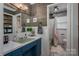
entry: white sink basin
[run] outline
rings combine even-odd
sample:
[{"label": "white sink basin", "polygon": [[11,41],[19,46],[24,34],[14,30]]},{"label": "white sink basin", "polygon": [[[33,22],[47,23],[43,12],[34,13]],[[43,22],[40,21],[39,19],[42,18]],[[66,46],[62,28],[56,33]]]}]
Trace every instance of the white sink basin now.
[{"label": "white sink basin", "polygon": [[22,39],[14,40],[13,39],[14,42],[21,43],[25,43],[34,39],[35,38],[25,38],[27,39],[20,38]]}]

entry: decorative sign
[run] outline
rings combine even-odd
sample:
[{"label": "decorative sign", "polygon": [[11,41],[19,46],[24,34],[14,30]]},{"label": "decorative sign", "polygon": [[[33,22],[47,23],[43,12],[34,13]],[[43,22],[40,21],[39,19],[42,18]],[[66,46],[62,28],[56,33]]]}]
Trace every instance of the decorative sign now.
[{"label": "decorative sign", "polygon": [[28,24],[29,22],[30,24],[30,19],[26,19]]},{"label": "decorative sign", "polygon": [[37,22],[37,18],[33,18],[33,22]]}]

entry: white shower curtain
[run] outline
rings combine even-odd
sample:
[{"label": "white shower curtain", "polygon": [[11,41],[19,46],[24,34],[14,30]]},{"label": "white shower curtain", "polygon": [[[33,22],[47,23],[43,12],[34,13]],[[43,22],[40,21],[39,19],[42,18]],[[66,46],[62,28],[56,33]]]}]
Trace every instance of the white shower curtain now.
[{"label": "white shower curtain", "polygon": [[57,46],[59,42],[59,38],[58,40],[59,35],[57,29],[56,31],[57,25],[57,21],[55,17],[54,22],[53,30],[54,38],[54,45]]}]

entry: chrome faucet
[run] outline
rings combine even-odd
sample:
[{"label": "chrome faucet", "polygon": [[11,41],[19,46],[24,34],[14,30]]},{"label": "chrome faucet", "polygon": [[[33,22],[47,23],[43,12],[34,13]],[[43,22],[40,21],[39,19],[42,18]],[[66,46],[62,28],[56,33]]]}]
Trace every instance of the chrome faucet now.
[{"label": "chrome faucet", "polygon": [[25,34],[24,39],[27,39],[27,34]]}]

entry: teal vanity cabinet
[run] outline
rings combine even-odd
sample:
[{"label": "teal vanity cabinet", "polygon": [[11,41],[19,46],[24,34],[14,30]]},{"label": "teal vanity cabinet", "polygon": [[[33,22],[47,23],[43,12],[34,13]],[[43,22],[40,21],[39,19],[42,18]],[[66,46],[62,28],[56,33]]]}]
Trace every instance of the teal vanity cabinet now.
[{"label": "teal vanity cabinet", "polygon": [[22,51],[23,54],[21,55],[26,56],[33,56],[33,51],[35,51],[35,47],[34,49],[35,46],[37,49],[37,45],[40,43],[37,43],[38,40],[35,41],[27,45],[23,46]]},{"label": "teal vanity cabinet", "polygon": [[22,56],[22,48],[19,48],[7,54],[4,55],[6,56]]},{"label": "teal vanity cabinet", "polygon": [[30,43],[26,45],[24,45],[24,46],[17,49],[9,53],[5,54],[5,56],[40,56],[41,54],[41,38],[37,39],[37,40]]}]

